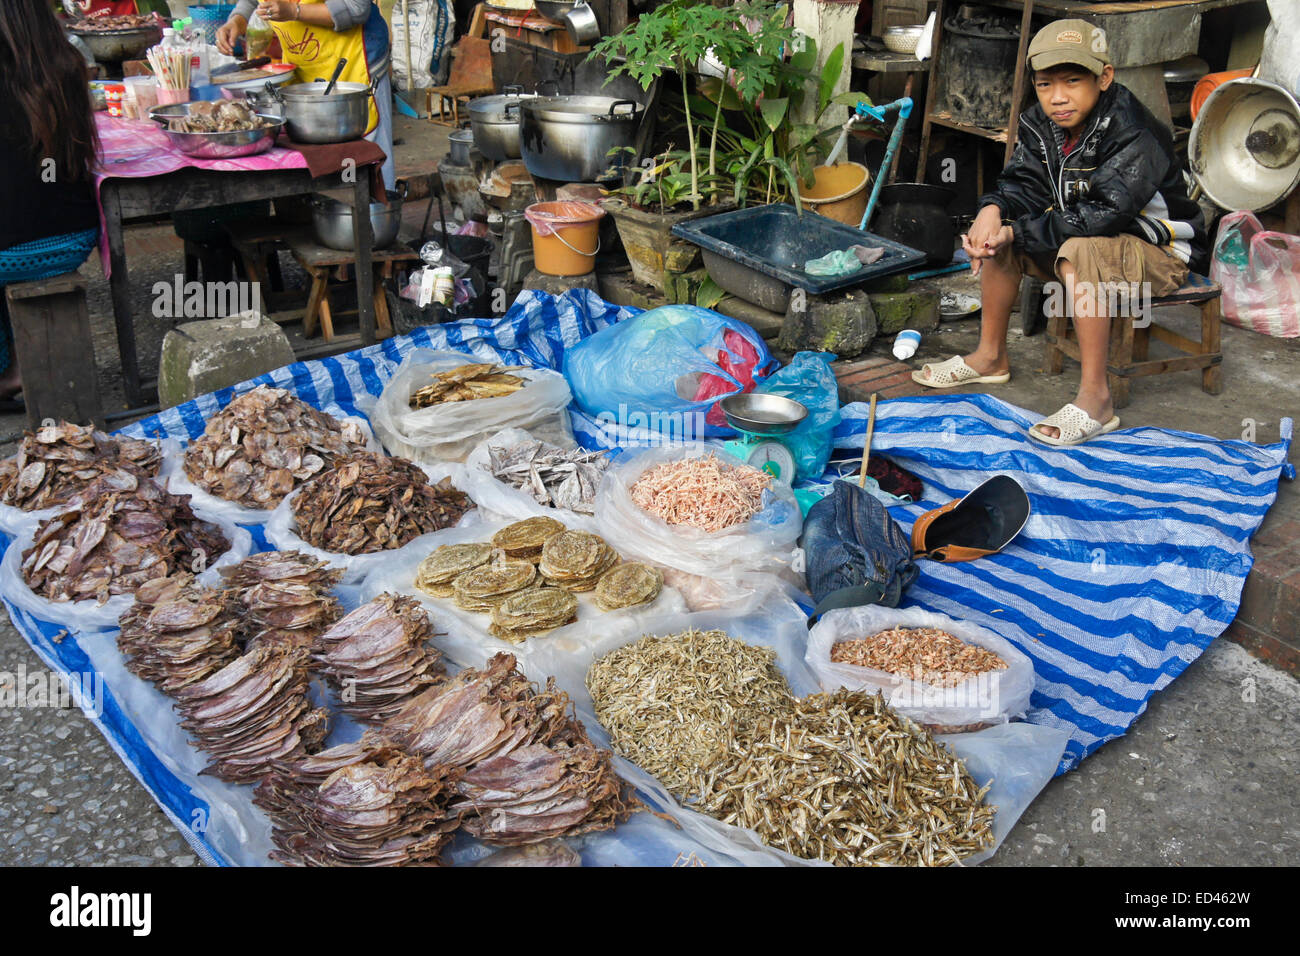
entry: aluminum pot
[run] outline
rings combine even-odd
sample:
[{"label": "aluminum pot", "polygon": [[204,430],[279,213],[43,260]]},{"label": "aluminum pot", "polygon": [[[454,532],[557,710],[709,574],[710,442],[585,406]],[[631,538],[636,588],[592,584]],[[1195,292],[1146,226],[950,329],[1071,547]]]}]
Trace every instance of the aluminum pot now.
[{"label": "aluminum pot", "polygon": [[368,128],[369,104],[373,91],[370,84],[338,82],[329,96],[323,95],[328,82],[322,80],[307,83],[295,83],[278,88],[268,81],[265,91],[278,105],[284,117],[288,134],[293,141],[311,144],[327,144],[351,141],[363,138]]},{"label": "aluminum pot", "polygon": [[470,150],[475,142],[473,134],[470,130],[457,130],[449,135],[449,149],[450,161],[453,165],[462,166],[470,166]]},{"label": "aluminum pot", "polygon": [[150,25],[144,27],[116,30],[85,30],[69,27],[68,32],[78,37],[84,42],[96,61],[102,63],[119,63],[125,60],[141,58],[147,49],[160,43],[162,38],[162,30],[160,26]]},{"label": "aluminum pot", "polygon": [[[314,194],[312,198],[312,221],[317,241],[330,248],[345,251],[354,249],[353,210],[350,205],[321,194]],[[388,191],[388,205],[378,202],[370,204],[370,221],[374,239],[372,248],[379,249],[385,248],[395,242],[400,226],[404,193]]]},{"label": "aluminum pot", "polygon": [[563,182],[593,182],[605,177],[610,170],[627,164],[626,154],[610,157],[610,149],[633,146],[645,109],[632,100],[621,100],[610,97],[573,95],[530,99],[521,104],[521,157],[530,173],[543,178]]},{"label": "aluminum pot", "polygon": [[524,101],[538,98],[534,94],[508,93],[481,97],[471,100],[468,107],[475,146],[485,157],[497,163],[521,157],[520,137],[520,106]]}]

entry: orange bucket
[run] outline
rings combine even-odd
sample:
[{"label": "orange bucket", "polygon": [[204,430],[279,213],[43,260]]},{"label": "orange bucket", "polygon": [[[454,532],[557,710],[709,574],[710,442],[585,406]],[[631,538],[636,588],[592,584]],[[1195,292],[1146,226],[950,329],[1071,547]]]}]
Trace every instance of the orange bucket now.
[{"label": "orange bucket", "polygon": [[821,215],[858,228],[869,197],[866,187],[870,181],[869,169],[859,163],[844,162],[829,166],[814,166],[814,186],[808,187],[800,183],[799,196],[802,205]]},{"label": "orange bucket", "polygon": [[1255,70],[1251,68],[1208,74],[1200,79],[1194,87],[1191,102],[1191,117],[1195,120],[1205,102],[1213,91],[1221,85],[1230,81],[1251,76]]},{"label": "orange bucket", "polygon": [[535,269],[544,274],[562,276],[576,276],[590,274],[594,269],[595,257],[599,250],[599,233],[600,221],[606,214],[604,210],[592,203],[576,201],[534,203],[523,210],[532,230]]}]

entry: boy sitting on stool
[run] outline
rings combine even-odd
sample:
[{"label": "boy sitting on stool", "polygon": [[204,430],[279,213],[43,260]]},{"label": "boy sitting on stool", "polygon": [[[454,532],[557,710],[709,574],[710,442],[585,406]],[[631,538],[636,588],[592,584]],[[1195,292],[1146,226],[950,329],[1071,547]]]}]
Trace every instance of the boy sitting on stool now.
[{"label": "boy sitting on stool", "polygon": [[980,344],[972,354],[924,367],[912,376],[920,384],[941,389],[972,383],[1002,384],[1010,379],[1006,338],[1010,312],[1024,274],[1062,284],[1072,307],[1083,368],[1076,400],[1030,429],[1031,437],[1055,445],[1073,445],[1118,427],[1106,378],[1110,325],[1107,303],[1134,301],[1128,292],[1143,289],[1142,300],[1170,294],[1184,283],[1190,268],[1203,273],[1209,254],[1201,210],[1188,196],[1169,132],[1124,86],[1115,83],[1104,31],[1080,19],[1051,22],[1034,37],[1027,54],[1039,103],[1021,114],[1017,146],[993,191],[979,199],[980,211],[963,242],[975,274],[981,275],[982,313]]}]

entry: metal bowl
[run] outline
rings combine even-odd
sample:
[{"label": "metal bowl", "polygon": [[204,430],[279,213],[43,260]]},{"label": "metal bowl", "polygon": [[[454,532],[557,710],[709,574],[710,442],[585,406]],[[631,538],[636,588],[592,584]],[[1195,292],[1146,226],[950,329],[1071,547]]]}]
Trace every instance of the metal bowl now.
[{"label": "metal bowl", "polygon": [[919,25],[891,27],[887,27],[882,38],[886,49],[892,52],[903,54],[914,54],[925,28],[923,23]]},{"label": "metal bowl", "polygon": [[806,407],[797,401],[772,394],[751,392],[729,395],[718,402],[730,426],[737,430],[760,436],[774,436],[792,432],[808,415]]},{"label": "metal bowl", "polygon": [[85,30],[69,27],[68,32],[80,38],[86,45],[97,62],[104,63],[119,63],[125,60],[140,58],[147,49],[161,42],[163,29],[159,26],[152,25],[137,28],[118,30]]},{"label": "metal bowl", "polygon": [[230,159],[260,154],[272,149],[283,126],[283,119],[272,115],[256,114],[268,124],[261,129],[218,132],[178,132],[163,128],[163,133],[171,143],[188,156],[204,159]]},{"label": "metal bowl", "polygon": [[[315,236],[321,244],[333,249],[348,251],[354,249],[353,221],[353,211],[350,205],[321,194],[313,194],[312,199],[312,217]],[[374,249],[386,248],[395,241],[400,228],[403,197],[400,192],[388,191],[388,205],[376,202],[369,205]]]},{"label": "metal bowl", "polygon": [[577,5],[577,2],[570,2],[559,0],[534,0],[534,6],[542,16],[551,21],[562,22],[562,18]]}]

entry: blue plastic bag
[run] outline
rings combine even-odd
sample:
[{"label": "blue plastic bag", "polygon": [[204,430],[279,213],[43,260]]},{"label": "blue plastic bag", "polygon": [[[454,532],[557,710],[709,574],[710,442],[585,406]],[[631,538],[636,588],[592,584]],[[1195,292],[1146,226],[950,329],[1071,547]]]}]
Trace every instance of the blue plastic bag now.
[{"label": "blue plastic bag", "polygon": [[794,457],[796,464],[796,480],[816,479],[823,474],[833,449],[833,430],[841,421],[837,381],[830,364],[836,356],[832,354],[804,351],[796,354],[790,363],[757,386],[756,392],[770,393],[798,401],[808,409],[808,416],[794,431],[781,438]]},{"label": "blue plastic bag", "polygon": [[[684,441],[733,435],[723,420],[705,421],[720,395],[741,391],[745,384],[718,364],[720,354],[726,362],[739,365],[752,358],[752,375],[755,383],[772,373],[778,364],[757,332],[745,323],[691,305],[669,305],[656,308],[600,330],[564,352],[563,371],[579,408],[599,420],[631,429],[644,428]],[[710,384],[727,386],[703,401],[696,399]],[[738,351],[736,335],[757,355],[748,357]]]}]

